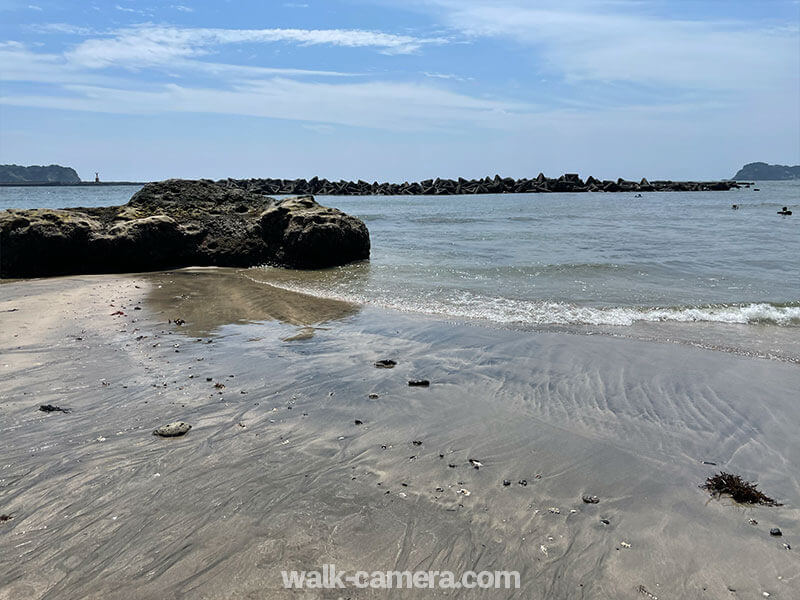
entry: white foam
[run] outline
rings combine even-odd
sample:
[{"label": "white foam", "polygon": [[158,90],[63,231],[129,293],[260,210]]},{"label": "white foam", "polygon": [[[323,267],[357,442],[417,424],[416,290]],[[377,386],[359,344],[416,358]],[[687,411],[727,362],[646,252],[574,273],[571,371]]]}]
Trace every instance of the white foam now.
[{"label": "white foam", "polygon": [[654,308],[630,307],[601,307],[581,306],[569,303],[511,299],[499,297],[488,297],[463,291],[457,295],[430,298],[425,296],[403,297],[380,292],[355,292],[348,290],[321,290],[285,282],[266,282],[272,285],[291,291],[354,303],[378,306],[409,312],[415,312],[459,318],[487,320],[501,324],[540,325],[592,325],[629,326],[639,322],[700,322],[742,324],[758,323],[785,326],[800,326],[800,306],[780,306],[768,303],[760,303]]}]

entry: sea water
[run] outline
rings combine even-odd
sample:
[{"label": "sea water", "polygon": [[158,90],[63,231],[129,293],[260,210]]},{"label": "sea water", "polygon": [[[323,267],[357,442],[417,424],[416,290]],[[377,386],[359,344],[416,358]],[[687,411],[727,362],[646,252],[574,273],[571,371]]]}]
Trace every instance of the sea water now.
[{"label": "sea water", "polygon": [[[620,334],[641,323],[661,323],[692,324],[771,326],[750,331],[768,346],[771,337],[800,347],[800,182],[762,182],[753,188],[723,192],[643,193],[640,198],[630,193],[566,193],[513,195],[318,197],[318,201],[364,219],[370,231],[372,249],[370,261],[322,271],[298,271],[267,268],[267,280],[285,289],[366,304],[457,319],[473,319],[515,328],[569,326],[592,326]],[[125,203],[138,187],[34,187],[0,188],[0,208],[20,208],[115,205]],[[776,213],[785,205],[796,208],[793,217],[782,217]]]}]

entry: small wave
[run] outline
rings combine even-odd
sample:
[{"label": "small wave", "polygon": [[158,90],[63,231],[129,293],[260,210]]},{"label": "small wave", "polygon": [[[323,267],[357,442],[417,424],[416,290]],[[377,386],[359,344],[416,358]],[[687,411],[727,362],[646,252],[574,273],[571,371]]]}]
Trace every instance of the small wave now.
[{"label": "small wave", "polygon": [[613,307],[601,308],[575,305],[567,303],[519,301],[497,298],[480,300],[476,299],[458,302],[450,306],[440,303],[434,312],[458,317],[483,319],[506,324],[555,325],[591,325],[630,326],[638,322],[701,322],[739,324],[771,324],[783,326],[800,325],[800,306],[778,306],[766,303],[755,303],[744,305],[714,305],[699,307],[643,308],[633,307]]},{"label": "small wave", "polygon": [[451,297],[435,298],[423,295],[402,297],[380,292],[322,291],[311,286],[297,285],[287,282],[264,282],[291,291],[354,303],[455,318],[486,320],[506,325],[587,325],[630,326],[638,322],[698,322],[740,324],[770,324],[782,326],[800,326],[800,306],[794,304],[782,305],[768,303],[724,304],[700,306],[666,307],[602,307],[582,306],[569,303],[510,299],[498,297],[487,297],[466,292]]}]

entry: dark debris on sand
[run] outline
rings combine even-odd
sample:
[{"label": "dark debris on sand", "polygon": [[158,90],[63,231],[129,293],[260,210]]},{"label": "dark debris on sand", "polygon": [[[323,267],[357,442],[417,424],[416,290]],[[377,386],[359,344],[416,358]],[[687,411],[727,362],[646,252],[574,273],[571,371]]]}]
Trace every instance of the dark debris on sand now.
[{"label": "dark debris on sand", "polygon": [[757,489],[758,484],[744,481],[740,476],[723,472],[721,472],[711,477],[708,477],[705,483],[699,486],[715,496],[728,495],[736,502],[746,504],[756,504],[768,506],[781,506],[781,504],[766,495]]},{"label": "dark debris on sand", "polygon": [[64,408],[57,406],[47,404],[49,405],[42,405],[39,407],[39,411],[44,412],[61,412],[66,413],[70,412],[70,409]]},{"label": "dark debris on sand", "polygon": [[13,516],[5,514],[1,514],[3,515],[0,515],[0,523],[3,523],[9,521],[13,518]]}]

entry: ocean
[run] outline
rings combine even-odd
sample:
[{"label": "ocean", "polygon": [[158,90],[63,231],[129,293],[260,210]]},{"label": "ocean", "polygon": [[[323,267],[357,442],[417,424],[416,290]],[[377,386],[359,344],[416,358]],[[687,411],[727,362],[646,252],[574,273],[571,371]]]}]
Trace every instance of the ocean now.
[{"label": "ocean", "polygon": [[[800,182],[760,182],[755,188],[724,192],[646,193],[639,199],[628,193],[601,193],[516,195],[363,197],[319,196],[318,201],[362,218],[371,232],[372,252],[371,261],[323,271],[298,271],[270,268],[254,273],[254,278],[291,291],[397,310],[518,329],[551,329],[678,341],[791,360],[800,359],[800,213],[785,218],[776,214],[780,207],[799,203]],[[0,209],[112,205],[126,202],[137,187],[0,188]]]}]

